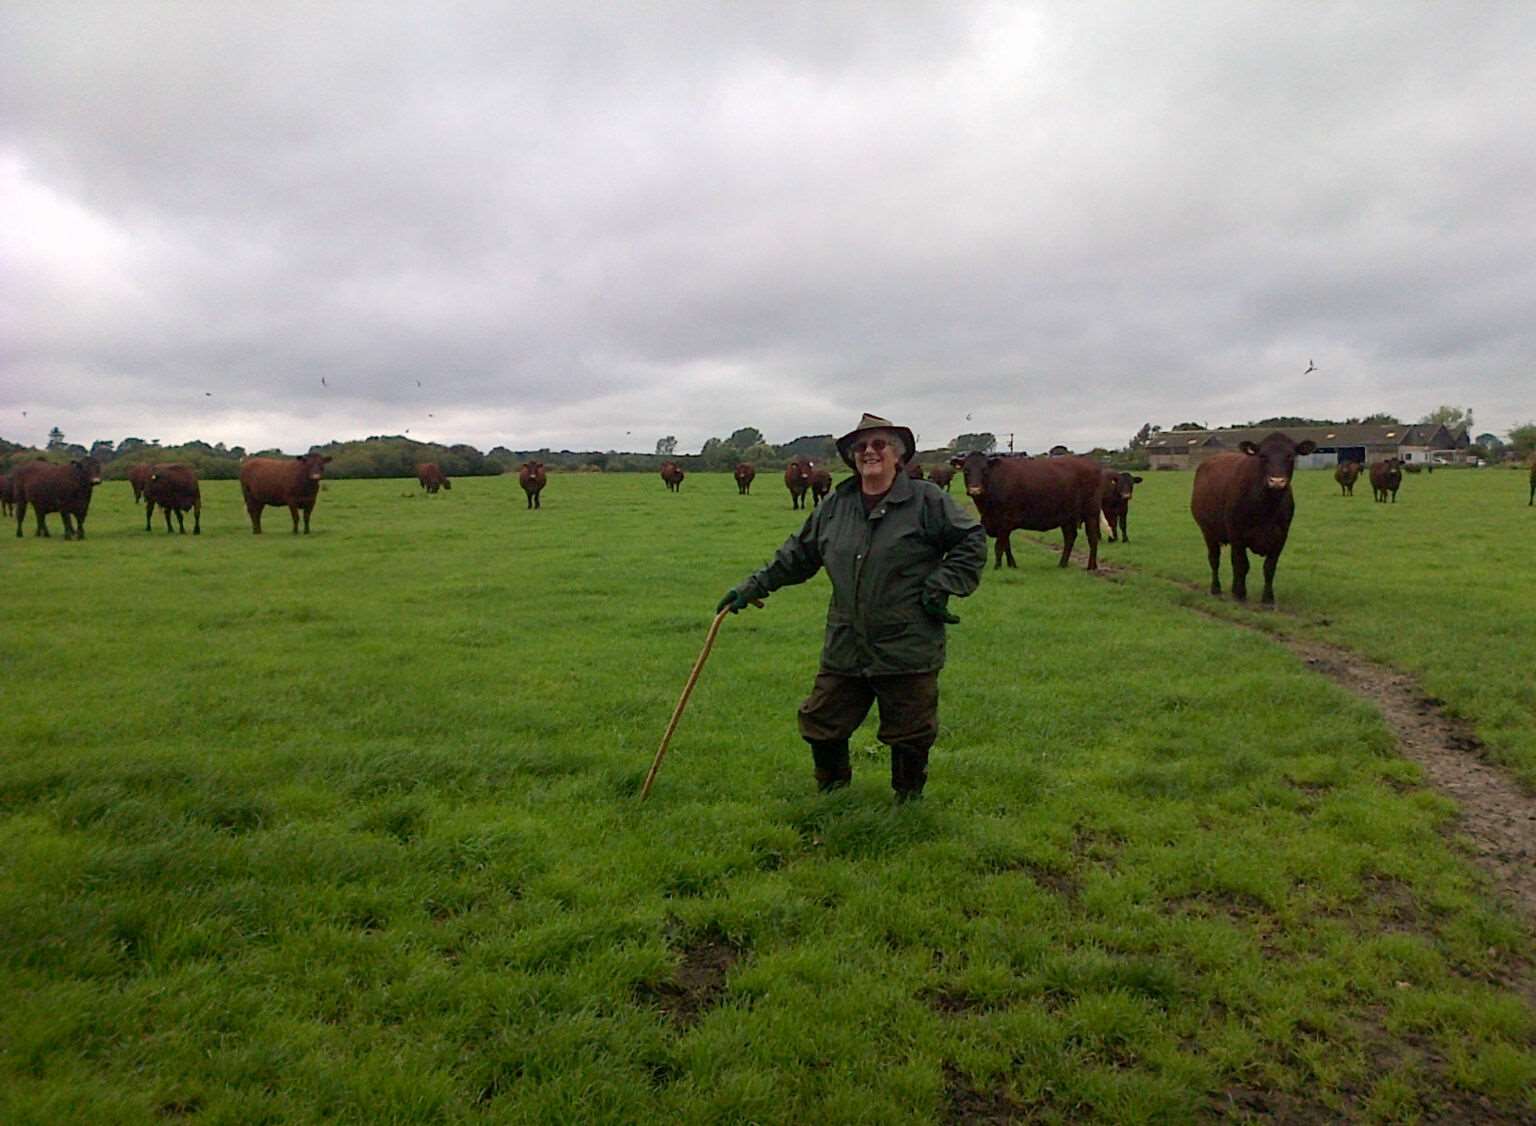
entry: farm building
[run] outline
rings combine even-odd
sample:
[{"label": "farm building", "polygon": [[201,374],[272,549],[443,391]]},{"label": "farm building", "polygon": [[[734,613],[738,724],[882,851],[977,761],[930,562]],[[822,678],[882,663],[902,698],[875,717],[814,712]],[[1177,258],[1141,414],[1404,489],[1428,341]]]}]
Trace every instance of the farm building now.
[{"label": "farm building", "polygon": [[[1464,427],[1454,432],[1442,425],[1412,424],[1349,425],[1280,428],[1294,441],[1313,440],[1317,450],[1298,459],[1298,468],[1318,468],[1349,460],[1364,464],[1395,456],[1410,464],[1448,464],[1465,460],[1470,441]],[[1215,430],[1185,430],[1154,433],[1146,448],[1152,469],[1192,469],[1214,453],[1235,452],[1244,439],[1257,444],[1277,427],[1264,427]]]}]

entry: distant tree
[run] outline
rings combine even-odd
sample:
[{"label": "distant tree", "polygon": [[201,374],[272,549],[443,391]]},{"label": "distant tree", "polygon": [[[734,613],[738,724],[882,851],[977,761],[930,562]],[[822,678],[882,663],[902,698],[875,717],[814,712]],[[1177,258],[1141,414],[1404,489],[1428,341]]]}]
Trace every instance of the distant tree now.
[{"label": "distant tree", "polygon": [[1299,416],[1276,416],[1247,423],[1244,428],[1252,428],[1272,427],[1276,428],[1291,427],[1313,427],[1336,426],[1341,424],[1331,419],[1318,419]]},{"label": "distant tree", "polygon": [[1147,421],[1138,431],[1128,443],[1127,449],[1136,450],[1145,447],[1150,441],[1153,435],[1162,429]]},{"label": "distant tree", "polygon": [[1486,432],[1476,436],[1475,442],[1486,449],[1497,452],[1501,452],[1503,448],[1504,444],[1494,433]]},{"label": "distant tree", "polygon": [[1205,424],[1193,422],[1182,422],[1169,427],[1170,431],[1203,431],[1210,428]]},{"label": "distant tree", "polygon": [[669,435],[657,440],[655,448],[655,452],[657,456],[670,457],[676,453],[677,439],[675,436]]},{"label": "distant tree", "polygon": [[725,444],[740,451],[763,442],[764,438],[762,432],[754,427],[742,427],[735,431],[725,440]]},{"label": "distant tree", "polygon": [[114,444],[110,440],[104,439],[97,439],[91,446],[89,455],[104,464],[114,458],[115,452]]},{"label": "distant tree", "polygon": [[1510,449],[1522,460],[1526,459],[1536,451],[1536,420],[1513,428],[1506,433]]},{"label": "distant tree", "polygon": [[1474,424],[1472,407],[1461,408],[1449,405],[1441,405],[1419,420],[1420,425],[1443,425],[1452,432],[1464,428],[1470,431]]},{"label": "distant tree", "polygon": [[775,448],[762,440],[741,450],[738,461],[751,462],[754,466],[761,466],[777,460]]},{"label": "distant tree", "polygon": [[1361,425],[1402,425],[1401,420],[1394,415],[1386,412],[1377,412],[1358,420]]},{"label": "distant tree", "polygon": [[953,452],[958,453],[977,451],[984,453],[991,453],[996,449],[997,443],[996,436],[988,431],[977,433],[964,433],[956,436],[949,445],[949,449]]},{"label": "distant tree", "polygon": [[798,457],[805,457],[824,462],[834,461],[837,457],[834,435],[829,434],[799,436],[792,441],[776,447],[778,457],[785,461]]},{"label": "distant tree", "polygon": [[46,448],[50,450],[62,450],[65,446],[65,436],[62,430],[58,426],[54,426],[49,432],[47,446]]}]

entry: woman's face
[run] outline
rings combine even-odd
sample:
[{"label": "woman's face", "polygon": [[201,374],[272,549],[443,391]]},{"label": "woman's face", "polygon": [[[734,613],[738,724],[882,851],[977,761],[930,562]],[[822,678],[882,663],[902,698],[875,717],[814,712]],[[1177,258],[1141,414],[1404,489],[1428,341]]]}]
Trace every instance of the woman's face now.
[{"label": "woman's face", "polygon": [[888,431],[876,430],[862,435],[852,444],[851,451],[856,468],[862,479],[879,479],[887,475],[892,475],[899,464],[895,435]]}]

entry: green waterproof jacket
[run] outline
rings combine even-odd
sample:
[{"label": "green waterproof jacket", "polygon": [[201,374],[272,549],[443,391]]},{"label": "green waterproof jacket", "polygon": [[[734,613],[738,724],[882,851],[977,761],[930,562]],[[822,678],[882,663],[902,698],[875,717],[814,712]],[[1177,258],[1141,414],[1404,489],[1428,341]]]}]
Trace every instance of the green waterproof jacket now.
[{"label": "green waterproof jacket", "polygon": [[821,665],[824,671],[850,675],[880,675],[937,671],[945,662],[945,624],[924,611],[921,600],[925,594],[942,605],[949,596],[966,596],[977,588],[987,559],[983,527],[936,485],[899,474],[887,496],[866,514],[856,477],[842,481],[808,518],[800,531],[787,539],[770,562],[736,588],[750,598],[762,598],[778,588],[808,580],[825,566],[832,586]]}]

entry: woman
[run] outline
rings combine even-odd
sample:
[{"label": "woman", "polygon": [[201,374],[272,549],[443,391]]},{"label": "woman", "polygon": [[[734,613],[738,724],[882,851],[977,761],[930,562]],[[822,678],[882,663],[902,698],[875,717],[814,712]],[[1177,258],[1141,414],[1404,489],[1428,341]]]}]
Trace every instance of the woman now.
[{"label": "woman", "polygon": [[848,740],[877,700],[880,718],[878,738],[891,748],[891,783],[898,802],[921,796],[926,779],[929,751],[938,733],[938,675],[945,658],[945,626],[960,621],[946,609],[949,596],[967,596],[978,586],[985,562],[985,533],[979,523],[932,483],[910,478],[902,469],[916,451],[912,431],[866,412],[856,427],[836,441],[839,454],[857,475],[836,485],[831,495],[780,548],[771,562],[726,593],[716,608],[735,613],[781,587],[804,582],[825,566],[833,588],[819,673],[798,714],[800,735],[810,744],[818,787],[825,792],[850,784],[851,770]]}]

